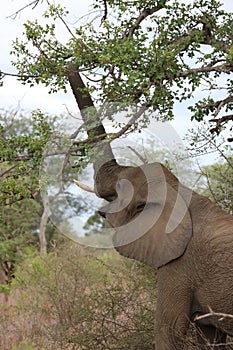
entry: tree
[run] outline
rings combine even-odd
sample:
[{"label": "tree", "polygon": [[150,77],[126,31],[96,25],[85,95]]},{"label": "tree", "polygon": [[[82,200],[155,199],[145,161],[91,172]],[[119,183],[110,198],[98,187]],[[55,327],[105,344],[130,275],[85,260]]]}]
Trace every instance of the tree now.
[{"label": "tree", "polygon": [[[95,23],[91,20],[85,25],[78,25],[74,28],[69,27],[66,18],[68,11],[59,5],[54,5],[49,1],[45,1],[47,9],[44,15],[47,24],[41,25],[37,21],[25,23],[24,41],[15,40],[12,51],[16,57],[14,63],[20,80],[31,85],[42,83],[50,87],[51,92],[62,89],[66,92],[68,79],[80,108],[94,105],[95,102],[99,103],[114,102],[125,104],[133,103],[138,107],[136,112],[122,128],[120,133],[108,135],[108,139],[115,138],[140,125],[147,125],[149,117],[143,113],[151,108],[157,111],[161,120],[169,120],[173,118],[173,108],[175,101],[182,102],[192,97],[197,89],[205,87],[206,92],[203,98],[190,107],[193,119],[200,121],[210,116],[212,132],[219,133],[223,124],[232,121],[232,114],[224,114],[232,110],[232,80],[230,76],[233,66],[232,43],[233,38],[232,15],[221,8],[221,3],[215,0],[200,0],[190,4],[185,4],[178,1],[171,2],[167,0],[122,2],[107,0],[103,2],[93,1],[93,8],[100,13]],[[60,20],[67,31],[67,42],[63,45],[56,36],[56,24]],[[86,91],[86,101],[81,94],[81,90]],[[92,101],[87,99],[87,94],[91,94]],[[81,80],[81,74],[85,80],[85,85]],[[37,5],[38,1],[28,4]],[[106,138],[104,130],[98,130],[103,133]],[[7,73],[2,72],[2,78]],[[83,101],[80,105],[80,97]],[[228,136],[230,142],[232,137]]]},{"label": "tree", "polygon": [[[51,244],[54,240],[58,241],[56,229],[48,220],[47,208],[43,208],[43,205],[40,194],[42,186],[41,167],[41,161],[44,150],[44,146],[51,137],[51,135],[55,135],[58,124],[55,117],[44,115],[39,111],[34,111],[31,115],[21,111],[10,110],[1,112],[0,117],[0,204],[1,211],[0,220],[0,270],[4,272],[4,277],[2,282],[10,282],[16,266],[31,250],[36,250],[40,249],[41,253],[51,249]],[[57,208],[59,215],[61,221],[64,218],[63,208]],[[72,173],[67,168],[66,178],[72,178]],[[82,205],[77,205],[78,198],[74,201],[78,211]],[[63,241],[60,237],[59,241]]]},{"label": "tree", "polygon": [[0,115],[0,196],[0,203],[3,205],[11,205],[16,202],[26,198],[38,198],[40,189],[39,182],[39,175],[41,160],[44,150],[44,146],[54,130],[54,122],[53,118],[43,114],[39,111],[34,111],[31,116],[19,111],[9,110],[11,111],[2,111]]},{"label": "tree", "polygon": [[[78,156],[78,169],[82,168],[83,159],[87,162],[92,160],[95,155],[104,144],[104,159],[115,159],[108,142],[148,125],[151,117],[150,111],[156,111],[156,118],[165,121],[173,118],[173,108],[176,101],[180,103],[189,99],[204,86],[207,91],[205,98],[190,106],[193,120],[201,121],[206,117],[211,117],[210,121],[214,119],[214,127],[209,127],[211,133],[220,133],[223,125],[232,120],[232,115],[226,113],[232,110],[232,80],[230,74],[233,68],[232,49],[232,25],[231,14],[224,11],[218,1],[200,0],[190,4],[184,4],[179,1],[172,2],[161,0],[156,2],[135,0],[131,3],[126,2],[107,1],[103,4],[97,1],[93,1],[93,9],[99,13],[97,20],[73,28],[69,27],[66,18],[68,11],[59,5],[55,5],[49,1],[44,2],[47,7],[44,16],[45,24],[41,25],[37,20],[25,23],[24,41],[15,40],[12,51],[15,56],[14,64],[17,70],[17,76],[23,83],[32,85],[41,83],[50,87],[50,92],[67,89],[67,82],[71,86],[84,122],[82,127],[77,127],[69,138],[72,142],[67,151],[65,161],[61,169],[62,174],[71,163],[76,164],[73,157]],[[18,151],[21,146],[21,157],[30,164],[42,157],[43,146],[51,135],[50,125],[47,121],[45,132],[31,142],[26,138],[16,140],[16,148],[13,139],[12,147]],[[68,36],[66,44],[62,44],[56,36],[56,25],[59,21],[63,24]],[[8,167],[4,172],[15,172],[15,164],[9,163],[10,159],[18,160],[16,152],[12,155],[4,140],[2,150],[3,154],[8,148]],[[105,118],[110,118],[114,127],[120,127],[120,131],[107,133],[101,121]],[[11,176],[12,187],[20,199],[23,190],[18,190],[19,184]],[[118,123],[117,113],[123,110],[127,116],[124,123]],[[83,132],[87,132],[89,138],[83,139]],[[45,207],[44,220],[49,219]],[[27,4],[37,6],[39,1]],[[1,183],[7,187],[10,181]],[[8,73],[1,72],[2,78]],[[39,152],[31,151],[39,148]],[[41,112],[39,118],[44,118]],[[42,230],[46,227],[42,224]]]},{"label": "tree", "polygon": [[233,190],[232,186],[233,176],[233,160],[231,155],[226,161],[217,163],[209,166],[204,167],[202,171],[206,179],[207,184],[207,188],[203,194],[209,194],[209,196],[225,210],[232,214],[233,212]]},{"label": "tree", "polygon": [[[105,146],[103,153],[105,159],[115,159],[108,142],[148,125],[152,116],[151,111],[156,111],[156,118],[164,121],[172,119],[174,103],[191,99],[204,86],[206,91],[204,98],[191,105],[192,118],[199,122],[208,117],[214,125],[209,127],[211,133],[218,134],[226,124],[230,126],[233,114],[225,114],[232,111],[232,80],[230,74],[233,69],[232,42],[233,37],[232,16],[223,10],[220,2],[211,0],[200,0],[190,4],[185,4],[178,1],[171,2],[167,0],[122,2],[114,1],[93,1],[94,17],[98,13],[97,20],[71,28],[67,22],[68,10],[47,0],[43,2],[46,7],[42,26],[37,20],[25,23],[24,40],[15,39],[12,50],[17,76],[23,83],[33,85],[41,83],[50,87],[50,93],[63,89],[66,93],[69,82],[81,113],[84,122],[82,127],[77,127],[69,138],[72,141],[66,152],[66,157],[61,170],[62,174],[70,164],[77,164],[79,170],[83,165],[83,159],[87,163]],[[42,147],[51,135],[48,123],[46,132],[36,141],[40,151],[36,153],[30,150],[34,147],[29,141],[27,147],[23,147],[23,157],[30,163],[42,156]],[[64,45],[56,35],[56,26],[60,21],[67,32],[67,41]],[[120,126],[120,131],[107,133],[102,122],[104,118],[109,118],[112,122],[113,127]],[[124,111],[126,115],[125,122],[119,124],[117,117],[119,111]],[[32,1],[27,6],[37,6],[40,2]],[[43,219],[48,220],[48,213],[45,207]],[[14,191],[20,184],[13,183]],[[74,163],[74,156],[78,156],[78,162]],[[84,132],[88,133],[88,138],[83,138]],[[8,73],[1,72],[2,79]],[[45,225],[42,224],[40,229],[44,230]],[[19,143],[27,144],[21,139]],[[18,159],[15,153],[12,158]],[[44,118],[41,112],[39,118]],[[15,168],[13,163],[11,173]],[[228,140],[233,139],[228,135]]]}]

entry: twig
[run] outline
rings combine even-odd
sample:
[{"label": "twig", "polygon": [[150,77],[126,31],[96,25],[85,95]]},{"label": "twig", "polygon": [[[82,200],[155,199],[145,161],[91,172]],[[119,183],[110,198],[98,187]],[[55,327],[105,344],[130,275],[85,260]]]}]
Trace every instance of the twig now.
[{"label": "twig", "polygon": [[56,175],[56,179],[59,180],[62,175],[63,172],[66,166],[69,162],[70,157],[71,153],[70,148],[65,155],[65,157],[64,161],[63,161],[61,166],[57,174]]},{"label": "twig", "polygon": [[158,5],[150,9],[151,8],[145,8],[139,15],[132,26],[131,27],[126,29],[123,37],[128,37],[132,36],[136,29],[138,29],[142,21],[146,19],[149,16],[163,8],[166,2],[166,0],[165,0]]},{"label": "twig", "polygon": [[194,318],[194,321],[198,321],[204,319],[208,317],[215,316],[220,317],[219,321],[223,321],[225,318],[229,318],[233,319],[233,315],[229,314],[222,313],[218,313],[214,312],[209,306],[209,310],[210,312],[203,315],[197,316]]},{"label": "twig", "polygon": [[[15,19],[18,15],[18,14],[24,10],[29,7],[32,7],[33,10],[38,4],[40,0],[36,0],[32,1],[28,4],[24,6],[8,17],[11,18]],[[41,0],[41,4],[43,1],[44,0]]]},{"label": "twig", "polygon": [[17,167],[20,165],[18,164],[16,164],[14,165],[8,169],[4,171],[1,173],[0,172],[0,177],[1,177],[9,173]]},{"label": "twig", "polygon": [[129,149],[136,154],[139,159],[144,163],[142,164],[148,164],[148,160],[140,155],[139,152],[136,151],[133,147],[129,146],[128,147]]}]

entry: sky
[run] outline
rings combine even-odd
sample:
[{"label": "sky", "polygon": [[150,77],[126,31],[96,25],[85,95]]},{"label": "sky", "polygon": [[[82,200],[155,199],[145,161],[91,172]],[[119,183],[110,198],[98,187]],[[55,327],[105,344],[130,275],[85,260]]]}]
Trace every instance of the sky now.
[{"label": "sky", "polygon": [[[6,77],[4,80],[4,86],[0,88],[0,109],[14,109],[19,106],[22,109],[28,111],[39,108],[44,112],[48,112],[52,114],[60,114],[68,110],[74,113],[78,112],[76,103],[70,90],[66,94],[62,91],[56,94],[48,94],[48,89],[41,85],[33,87],[25,86],[12,77]],[[0,21],[1,43],[0,68],[3,72],[15,73],[15,69],[11,64],[12,57],[10,56],[11,44],[16,37],[20,37],[23,30],[23,24],[28,19],[32,20],[36,18],[40,19],[41,15],[45,10],[45,6],[40,2],[38,6],[33,10],[29,7],[23,11],[15,18],[11,16],[18,10],[23,7],[32,0],[8,0],[1,3]],[[60,2],[69,9],[70,15],[68,22],[71,27],[78,21],[83,21],[89,18],[83,16],[89,13],[91,9],[91,0],[57,0],[56,3]],[[176,119],[173,124],[182,135],[190,126],[190,122],[187,118],[183,118],[183,114],[184,106],[177,105],[175,109]],[[223,0],[225,9],[233,11],[233,4],[232,0]]]},{"label": "sky", "polygon": [[[71,92],[70,90],[66,95],[62,92],[55,94],[48,95],[48,89],[41,85],[34,87],[24,86],[13,77],[4,77],[4,85],[0,90],[0,109],[16,108],[18,105],[24,110],[30,110],[38,108],[53,114],[58,113],[62,113],[66,111],[66,107],[70,110],[77,111],[77,107]],[[1,3],[0,20],[1,44],[0,67],[1,72],[15,73],[15,69],[11,64],[12,57],[10,54],[12,41],[17,37],[20,37],[24,29],[23,25],[28,19],[32,20],[36,18],[40,19],[46,7],[40,3],[33,11],[32,8],[28,8],[23,11],[14,19],[11,15],[24,6],[32,0],[8,0]],[[70,25],[75,24],[79,19],[90,11],[91,0],[79,1],[81,0],[61,0],[60,2],[70,10],[71,16],[69,17]]]}]

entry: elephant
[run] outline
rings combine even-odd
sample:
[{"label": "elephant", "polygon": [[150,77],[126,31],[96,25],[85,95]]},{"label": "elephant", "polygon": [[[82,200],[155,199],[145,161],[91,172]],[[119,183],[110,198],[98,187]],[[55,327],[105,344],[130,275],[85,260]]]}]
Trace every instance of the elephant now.
[{"label": "elephant", "polygon": [[137,167],[120,165],[113,159],[95,168],[95,193],[110,202],[99,210],[99,214],[104,217],[114,230],[113,242],[116,250],[122,255],[151,266],[157,269],[157,277],[158,293],[155,320],[155,350],[168,350],[183,349],[185,345],[185,338],[191,323],[194,323],[197,330],[197,340],[200,349],[224,349],[227,335],[233,336],[233,318],[229,316],[233,311],[233,217],[207,198],[182,185],[176,176],[160,163],[143,164]]}]

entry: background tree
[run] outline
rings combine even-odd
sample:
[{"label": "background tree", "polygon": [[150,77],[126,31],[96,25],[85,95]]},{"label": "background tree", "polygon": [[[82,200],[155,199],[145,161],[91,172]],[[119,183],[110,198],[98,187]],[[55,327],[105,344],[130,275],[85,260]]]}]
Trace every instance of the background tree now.
[{"label": "background tree", "polygon": [[[51,137],[55,135],[58,124],[55,117],[44,115],[39,111],[32,112],[32,115],[25,112],[10,110],[12,111],[2,111],[0,115],[0,205],[1,210],[0,221],[0,266],[4,273],[4,277],[2,282],[10,282],[16,265],[21,262],[29,252],[40,249],[41,252],[51,249],[56,240],[62,242],[62,237],[58,235],[56,229],[49,221],[49,217],[45,216],[46,210],[43,205],[40,193],[43,179],[40,175],[41,173],[41,160],[43,156],[45,145]],[[64,220],[65,210],[64,204],[62,208],[58,206],[57,210],[60,220]],[[63,178],[64,182],[69,182],[73,175],[67,167],[67,171]],[[72,198],[78,212],[84,205],[79,203],[80,198]],[[68,198],[71,202],[71,193]]]},{"label": "background tree", "polygon": [[233,150],[231,144],[225,143],[225,130],[223,129],[221,134],[214,136],[211,130],[209,130],[208,125],[202,122],[197,127],[190,130],[186,137],[189,145],[187,150],[191,158],[196,158],[197,160],[204,155],[208,159],[209,165],[203,165],[200,161],[198,165],[200,170],[196,170],[199,174],[201,180],[198,184],[198,191],[203,194],[209,197],[228,212],[232,214],[233,205],[232,200],[233,196],[232,175],[233,164],[232,153]]},{"label": "background tree", "polygon": [[233,185],[232,187],[233,179],[233,160],[231,155],[226,161],[221,161],[215,164],[207,166],[202,169],[202,173],[206,179],[207,187],[203,194],[209,195],[212,200],[214,201],[231,214],[233,213]]}]

